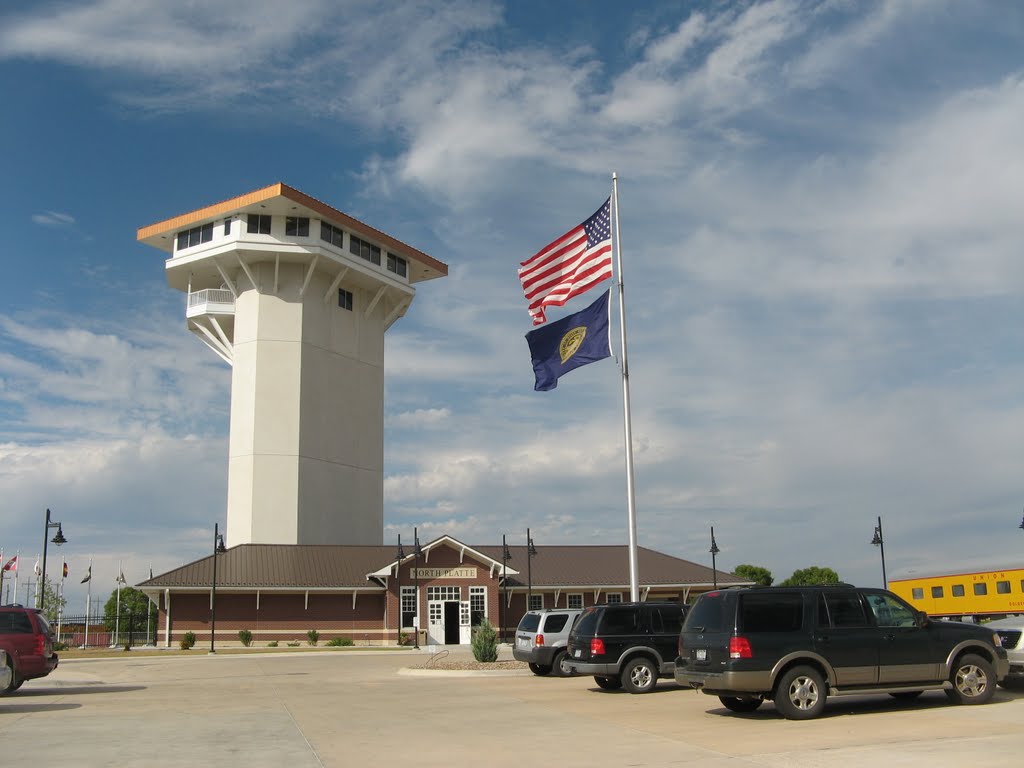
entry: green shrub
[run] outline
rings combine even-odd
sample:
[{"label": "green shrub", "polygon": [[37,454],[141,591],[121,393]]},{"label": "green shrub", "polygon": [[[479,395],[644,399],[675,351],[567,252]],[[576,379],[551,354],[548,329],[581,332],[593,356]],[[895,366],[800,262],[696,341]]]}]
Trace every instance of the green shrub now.
[{"label": "green shrub", "polygon": [[355,642],[351,638],[343,637],[336,637],[326,642],[325,646],[338,647],[347,647],[354,646]]},{"label": "green shrub", "polygon": [[196,644],[196,637],[195,632],[187,631],[180,640],[179,645],[182,650],[189,650]]},{"label": "green shrub", "polygon": [[288,642],[287,645],[289,647],[296,647],[300,646],[300,641],[296,640],[292,642]]},{"label": "green shrub", "polygon": [[68,650],[68,644],[62,641],[55,641],[53,644],[53,651],[63,651]]},{"label": "green shrub", "polygon": [[238,632],[239,639],[243,646],[250,647],[252,643],[252,632],[246,629],[243,629]]},{"label": "green shrub", "polygon": [[485,617],[478,627],[474,629],[471,642],[472,651],[475,659],[479,662],[496,662],[498,653],[497,646],[497,636],[493,626]]},{"label": "green shrub", "polygon": [[273,641],[268,642],[267,646],[270,647],[274,647],[274,648],[278,647],[278,641],[275,640]]},{"label": "green shrub", "polygon": [[311,629],[306,632],[307,637],[307,641],[308,645],[313,646],[317,646],[319,638],[319,633],[316,629]]}]

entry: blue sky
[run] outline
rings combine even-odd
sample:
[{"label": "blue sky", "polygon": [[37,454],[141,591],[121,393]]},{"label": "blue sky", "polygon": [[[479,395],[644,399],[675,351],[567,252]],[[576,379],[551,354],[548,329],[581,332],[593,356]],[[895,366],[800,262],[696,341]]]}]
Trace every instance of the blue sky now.
[{"label": "blue sky", "polygon": [[880,583],[879,551],[868,543],[881,514],[890,576],[946,568],[1024,564],[1021,467],[1024,451],[1022,196],[1024,189],[1024,8],[995,2],[497,3],[249,1],[172,4],[150,0],[79,0],[0,9],[3,265],[0,307],[0,546],[36,560],[47,506],[70,542],[51,553],[50,574],[68,557],[71,610],[85,601],[79,578],[94,557],[94,595],[108,595],[120,560],[130,583],[209,553],[214,523],[225,521],[229,370],[185,329],[182,295],[165,286],[162,253],[135,242],[136,228],[282,180],[450,264],[449,277],[420,285],[412,310],[387,333],[385,538],[450,534],[469,543],[520,541],[529,525],[538,544],[626,542],[621,378],[610,360],[572,372],[554,392],[535,393],[524,335],[531,327],[515,273],[519,262],[588,216],[610,192],[612,171],[619,173],[627,302],[639,544],[709,565],[709,526],[715,526],[720,566],[763,564],[780,579],[808,565],[827,565],[855,584]]}]

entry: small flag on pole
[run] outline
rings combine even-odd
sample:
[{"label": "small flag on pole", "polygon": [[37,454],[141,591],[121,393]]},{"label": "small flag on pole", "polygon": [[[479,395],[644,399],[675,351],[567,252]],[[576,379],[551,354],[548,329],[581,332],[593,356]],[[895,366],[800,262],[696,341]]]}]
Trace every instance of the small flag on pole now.
[{"label": "small flag on pole", "polygon": [[35,563],[34,568],[34,573],[36,577],[41,576],[41,572],[40,561],[38,557]]},{"label": "small flag on pole", "polygon": [[522,263],[518,272],[534,325],[546,323],[545,307],[562,306],[570,299],[585,292],[598,283],[612,276],[610,197],[591,217]]},{"label": "small flag on pole", "polygon": [[121,571],[118,576],[116,580],[117,583],[122,584],[126,584],[126,579],[123,573],[123,571]]},{"label": "small flag on pole", "polygon": [[610,356],[610,348],[608,334],[608,313],[609,291],[605,291],[602,296],[585,309],[554,322],[543,328],[534,329],[526,334],[535,374],[535,391],[547,391],[556,388],[559,377],[577,368]]},{"label": "small flag on pole", "polygon": [[68,564],[65,562],[63,565],[63,571],[62,578],[66,579],[68,577],[69,571]]},{"label": "small flag on pole", "polygon": [[19,556],[15,554],[3,567],[3,571],[18,571],[18,560]]},{"label": "small flag on pole", "polygon": [[88,567],[86,575],[83,578],[80,583],[86,583],[91,581],[91,563]]}]

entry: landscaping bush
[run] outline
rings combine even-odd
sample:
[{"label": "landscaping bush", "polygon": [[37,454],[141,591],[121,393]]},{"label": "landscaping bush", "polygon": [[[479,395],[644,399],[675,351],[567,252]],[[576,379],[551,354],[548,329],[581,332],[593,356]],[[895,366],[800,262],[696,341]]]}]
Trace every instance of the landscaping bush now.
[{"label": "landscaping bush", "polygon": [[308,645],[313,646],[317,646],[319,638],[319,633],[316,629],[311,629],[306,632],[307,637],[307,641]]},{"label": "landscaping bush", "polygon": [[498,653],[497,646],[497,636],[493,626],[485,617],[473,632],[471,642],[472,651],[475,659],[479,662],[496,662]]},{"label": "landscaping bush", "polygon": [[238,632],[239,639],[243,646],[250,647],[252,643],[252,632],[246,629],[243,629]]},{"label": "landscaping bush", "polygon": [[301,643],[297,640],[296,640],[292,642],[288,642],[287,645],[289,647],[296,647],[300,646]]},{"label": "landscaping bush", "polygon": [[189,650],[196,644],[196,637],[195,632],[187,631],[179,641],[179,645],[182,650]]},{"label": "landscaping bush", "polygon": [[274,647],[274,648],[278,647],[278,641],[275,640],[273,641],[268,642],[267,646],[270,647]]},{"label": "landscaping bush", "polygon": [[355,642],[351,638],[343,637],[336,637],[326,642],[325,646],[338,647],[345,647],[354,646]]}]

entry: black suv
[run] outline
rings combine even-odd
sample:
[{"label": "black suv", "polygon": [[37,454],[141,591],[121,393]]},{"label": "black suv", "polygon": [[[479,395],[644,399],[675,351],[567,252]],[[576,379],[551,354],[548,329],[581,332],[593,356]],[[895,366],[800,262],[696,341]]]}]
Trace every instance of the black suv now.
[{"label": "black suv", "polygon": [[887,693],[899,699],[913,699],[926,690],[943,690],[955,703],[978,704],[990,701],[998,681],[1008,674],[1007,655],[997,634],[980,626],[931,620],[889,591],[843,585],[809,587],[739,588],[709,592],[698,599],[690,612],[680,636],[675,681],[718,697],[730,711],[751,712],[768,698],[787,719],[809,719],[822,714],[827,696],[875,693]]},{"label": "black suv", "polygon": [[623,688],[632,693],[644,693],[653,690],[659,677],[671,677],[674,669],[673,661],[687,606],[675,603],[638,602],[595,605],[584,610],[569,635],[566,658],[562,665],[573,673],[593,675],[599,687],[608,690]]}]

